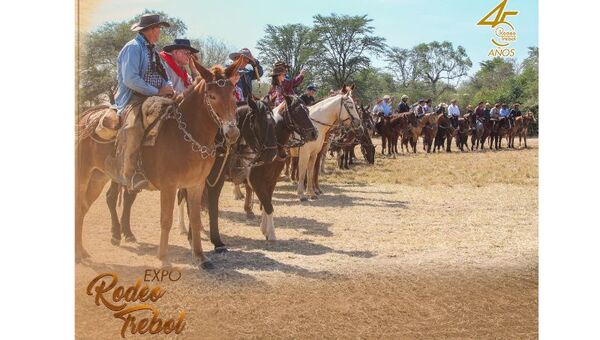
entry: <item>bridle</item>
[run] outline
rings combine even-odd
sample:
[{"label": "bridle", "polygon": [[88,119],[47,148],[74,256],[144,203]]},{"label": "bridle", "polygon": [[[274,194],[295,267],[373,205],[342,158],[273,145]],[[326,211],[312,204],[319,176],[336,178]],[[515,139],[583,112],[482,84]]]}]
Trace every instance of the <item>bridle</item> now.
[{"label": "bridle", "polygon": [[[217,148],[219,146],[223,147],[225,143],[225,138],[223,142],[217,145],[216,142],[213,146],[203,145],[196,141],[187,129],[187,124],[183,119],[183,115],[179,108],[180,104],[175,112],[165,118],[173,118],[177,123],[178,128],[182,131],[184,140],[192,144],[192,151],[200,153],[202,158],[205,159],[209,157],[215,157]],[[215,85],[222,88],[232,83],[227,79],[218,79],[218,80],[207,82],[205,80],[204,92],[205,104],[213,121],[219,130],[223,130],[224,127],[235,127],[235,121],[230,121],[224,122],[214,109],[208,98],[208,89],[209,85]]]},{"label": "bridle", "polygon": [[[334,124],[328,124],[320,121],[311,117],[309,118],[313,121],[324,126],[327,126],[331,128],[337,125],[340,128],[342,128],[345,122],[349,120],[350,120],[351,124],[350,125],[350,129],[354,131],[356,128],[352,126],[352,123],[356,120],[351,113],[350,109],[347,104],[346,102],[348,98],[346,96],[342,96],[341,98],[339,114],[337,115],[336,120],[332,123]],[[345,119],[341,120],[341,115],[344,108],[347,112],[349,117]]]},{"label": "bridle", "polygon": [[[277,143],[279,146],[284,147],[294,148],[302,146],[306,143],[306,136],[312,127],[310,128],[303,128],[298,125],[291,113],[288,107],[287,103],[283,104],[283,109],[280,115],[282,116],[285,127],[290,131],[296,132],[300,137],[300,138],[295,137],[295,134],[291,134],[290,138],[285,145],[281,145]],[[305,106],[306,112],[308,116],[308,110]]]}]

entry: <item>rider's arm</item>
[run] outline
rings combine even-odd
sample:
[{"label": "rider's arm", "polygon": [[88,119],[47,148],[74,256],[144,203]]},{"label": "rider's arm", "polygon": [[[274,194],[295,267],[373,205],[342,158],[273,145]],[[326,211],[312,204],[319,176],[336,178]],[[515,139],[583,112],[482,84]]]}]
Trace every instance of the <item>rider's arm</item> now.
[{"label": "rider's arm", "polygon": [[124,84],[130,89],[143,95],[150,96],[156,95],[159,93],[159,89],[146,83],[140,74],[141,64],[141,55],[140,46],[134,45],[128,45],[123,50],[119,62],[122,69],[123,79]]}]

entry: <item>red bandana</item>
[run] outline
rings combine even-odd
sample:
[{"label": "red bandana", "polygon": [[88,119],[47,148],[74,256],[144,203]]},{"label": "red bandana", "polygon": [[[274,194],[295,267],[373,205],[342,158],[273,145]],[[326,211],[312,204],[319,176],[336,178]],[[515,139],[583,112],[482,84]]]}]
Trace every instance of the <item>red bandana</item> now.
[{"label": "red bandana", "polygon": [[189,86],[188,76],[186,71],[181,69],[174,60],[172,56],[163,51],[162,50],[159,54],[172,70],[183,80],[185,88]]}]

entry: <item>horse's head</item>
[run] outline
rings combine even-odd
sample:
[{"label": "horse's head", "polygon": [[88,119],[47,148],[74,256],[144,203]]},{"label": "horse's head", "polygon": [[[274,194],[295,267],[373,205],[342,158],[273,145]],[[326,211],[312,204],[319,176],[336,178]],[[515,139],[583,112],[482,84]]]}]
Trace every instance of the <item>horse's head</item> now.
[{"label": "horse's head", "polygon": [[297,96],[291,96],[285,95],[285,104],[285,108],[279,110],[280,115],[282,116],[287,127],[291,130],[299,134],[302,140],[307,141],[313,141],[317,139],[318,135],[318,131],[312,123],[309,116],[309,110],[306,106],[303,100],[302,100]]},{"label": "horse's head", "polygon": [[352,91],[354,88],[354,84],[350,86],[344,85],[341,91],[342,111],[341,109],[340,118],[344,126],[348,128],[356,129],[360,128],[361,124],[361,120],[356,108],[356,106],[352,97]]},{"label": "horse's head", "polygon": [[248,106],[243,106],[237,109],[238,123],[238,127],[244,140],[257,155],[251,166],[258,166],[263,164],[272,162],[277,155],[277,144],[275,128],[275,122],[271,111],[268,105],[261,101],[255,101],[250,97],[248,100]]},{"label": "horse's head", "polygon": [[218,126],[223,128],[223,132],[228,143],[233,144],[238,138],[240,134],[235,122],[236,103],[235,94],[235,86],[231,79],[238,69],[240,65],[240,61],[234,63],[225,69],[218,65],[214,66],[211,70],[204,68],[201,64],[194,61],[202,79],[200,82],[195,85],[195,89],[203,94],[205,103],[213,120]]}]

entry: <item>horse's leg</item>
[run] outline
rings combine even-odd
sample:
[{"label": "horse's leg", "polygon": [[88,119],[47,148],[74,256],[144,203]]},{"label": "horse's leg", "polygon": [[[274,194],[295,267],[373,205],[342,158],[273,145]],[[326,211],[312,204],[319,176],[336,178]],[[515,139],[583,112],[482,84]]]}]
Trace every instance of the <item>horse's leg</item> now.
[{"label": "horse's leg", "polygon": [[[193,187],[187,188],[187,195],[190,223],[192,252],[194,256],[199,258],[201,268],[206,269],[211,269],[214,267],[211,261],[204,254],[202,249],[200,232],[202,228],[201,219],[201,206],[202,198],[205,187],[205,182]],[[172,200],[170,195],[163,198],[164,189],[161,192],[161,208],[165,205],[168,205]],[[161,246],[163,246],[163,237],[162,232],[166,232],[166,242],[164,243],[165,247],[168,246],[168,229],[163,227],[161,231]],[[167,226],[169,221],[165,218],[165,222],[162,226]],[[166,211],[166,209],[161,209],[161,212]],[[169,194],[172,194],[169,189]]]},{"label": "horse's leg", "polygon": [[245,185],[246,191],[246,195],[244,205],[244,210],[246,214],[246,218],[249,219],[253,219],[256,217],[252,210],[253,203],[252,205],[253,198],[253,194],[254,194],[252,186],[251,186],[247,181]]},{"label": "horse's leg", "polygon": [[76,210],[75,214],[76,218],[75,231],[75,257],[77,263],[82,259],[90,256],[88,252],[84,249],[82,239],[83,220],[91,205],[98,197],[101,193],[104,186],[109,179],[107,176],[97,171],[90,170],[90,172],[84,176],[79,176],[78,181],[78,186],[76,192]]},{"label": "horse's leg", "polygon": [[386,143],[386,138],[382,133],[381,138],[381,143],[382,147],[381,154],[384,155],[385,155]]},{"label": "horse's leg", "polygon": [[525,150],[526,149],[528,148],[527,143],[527,132],[526,131],[523,135],[524,143]]},{"label": "horse's leg", "polygon": [[257,196],[263,207],[260,229],[267,241],[275,241],[276,237],[272,223],[273,206],[271,200],[273,194],[269,195],[269,188],[272,184],[274,188],[273,180],[269,178],[265,178],[268,169],[263,168],[262,171],[251,171],[250,173],[249,180],[256,193]]},{"label": "horse's leg", "polygon": [[225,180],[225,176],[221,176],[217,182],[212,188],[209,184],[205,187],[208,197],[208,205],[211,243],[214,245],[216,254],[217,253],[227,252],[227,249],[222,241],[220,237],[219,226],[219,200],[220,196]]},{"label": "horse's leg", "polygon": [[111,218],[111,225],[112,223],[111,232],[111,244],[119,247],[121,240],[121,227],[119,219],[117,210],[116,208],[119,194],[121,187],[118,183],[113,181],[110,186],[106,193],[106,200]]},{"label": "horse's leg", "polygon": [[[176,193],[176,187],[164,187],[160,192],[160,202],[161,210],[160,217],[161,231],[159,248],[158,253],[158,258],[163,261],[167,260],[168,252],[169,235],[173,220],[173,212]],[[200,200],[191,204],[192,206],[196,203],[199,208],[200,204]],[[190,193],[188,189],[188,203],[190,199]],[[190,211],[190,216],[192,215]]]},{"label": "horse's leg", "polygon": [[321,165],[323,153],[319,152],[316,157],[317,157],[315,164],[314,175],[314,182],[313,184],[315,189],[315,193],[318,195],[322,195],[322,190],[320,189],[319,182],[319,177]]},{"label": "horse's leg", "polygon": [[137,192],[130,193],[126,190],[123,190],[123,208],[121,217],[121,221],[122,233],[125,237],[125,242],[135,242],[137,241],[134,235],[131,231],[130,224],[130,218],[132,206],[137,196]]},{"label": "horse's leg", "polygon": [[183,235],[188,234],[188,230],[190,230],[186,227],[185,220],[185,210],[187,206],[187,193],[186,189],[179,189],[177,193],[178,218],[178,222],[180,233]]},{"label": "horse's leg", "polygon": [[290,174],[290,163],[291,161],[289,157],[285,159],[285,167],[284,176],[288,178],[289,178]]},{"label": "horse's leg", "polygon": [[307,174],[307,186],[306,195],[310,197],[312,199],[317,199],[317,197],[314,190],[314,168],[316,160],[316,154],[310,154],[308,161]]},{"label": "horse's leg", "polygon": [[309,165],[309,159],[310,155],[309,150],[302,148],[301,147],[299,156],[298,177],[297,194],[300,201],[306,201],[307,199],[305,195],[304,196],[305,190],[305,180],[307,177],[307,169]]},{"label": "horse's leg", "polygon": [[292,181],[298,181],[298,167],[299,157],[291,157],[291,177]]},{"label": "horse's leg", "polygon": [[240,184],[236,183],[234,185],[234,199],[236,200],[240,200],[244,199],[244,195],[241,190],[240,188]]}]

